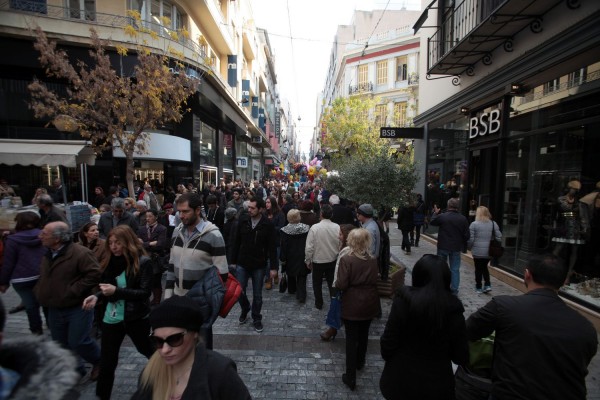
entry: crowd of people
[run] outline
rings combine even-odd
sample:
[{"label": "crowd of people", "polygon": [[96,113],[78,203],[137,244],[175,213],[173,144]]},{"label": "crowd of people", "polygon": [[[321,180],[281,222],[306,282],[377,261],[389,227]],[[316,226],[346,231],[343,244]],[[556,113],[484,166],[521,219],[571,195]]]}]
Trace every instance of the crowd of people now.
[{"label": "crowd of people", "polygon": [[[83,225],[75,241],[65,216],[48,193],[35,194],[39,212],[28,210],[17,214],[15,232],[7,236],[4,263],[0,272],[0,291],[5,292],[11,284],[22,300],[33,335],[43,335],[43,315],[53,340],[77,355],[72,367],[82,377],[88,375],[83,361],[92,365],[88,379],[97,380],[96,395],[101,399],[110,399],[121,345],[127,334],[138,352],[150,360],[142,373],[135,399],[205,397],[219,399],[245,399],[251,397],[232,360],[213,351],[213,326],[224,298],[224,285],[232,274],[241,284],[239,325],[252,321],[254,331],[263,332],[263,290],[271,290],[285,280],[281,291],[294,295],[301,305],[307,302],[307,278],[311,273],[315,309],[328,305],[328,315],[340,304],[339,318],[320,334],[321,340],[332,341],[343,324],[346,334],[345,373],[339,378],[352,392],[357,388],[357,372],[365,368],[369,330],[372,320],[382,315],[377,281],[389,279],[389,221],[394,213],[388,208],[350,202],[312,182],[299,186],[266,180],[246,185],[239,182],[221,187],[209,184],[202,190],[182,184],[158,196],[149,183],[131,197],[119,185],[109,189],[109,197],[98,187],[94,204],[103,210],[96,220]],[[520,297],[498,296],[466,320],[458,291],[461,253],[471,248],[475,263],[475,288],[480,294],[491,290],[488,249],[490,239],[502,236],[486,207],[480,207],[472,224],[458,212],[457,199],[451,198],[443,211],[435,206],[429,223],[439,227],[437,255],[425,255],[414,264],[411,286],[398,289],[381,340],[381,354],[386,364],[379,384],[385,399],[452,399],[456,398],[452,364],[469,365],[469,342],[496,332],[496,347],[492,375],[494,399],[584,399],[587,367],[597,349],[597,335],[590,322],[566,306],[557,294],[567,272],[558,257],[547,255],[531,258],[524,275],[528,293]],[[403,233],[402,249],[408,254],[419,243],[421,228],[425,223],[423,199],[419,195],[413,204],[398,211],[398,227]],[[0,374],[12,375],[14,387],[25,374],[12,364],[4,364],[0,346]],[[542,385],[544,372],[552,376],[552,384]],[[93,336],[93,326],[100,335],[99,345]],[[323,283],[327,284],[327,296],[323,297]],[[0,332],[5,321],[1,310]],[[246,290],[252,280],[252,295]]]}]

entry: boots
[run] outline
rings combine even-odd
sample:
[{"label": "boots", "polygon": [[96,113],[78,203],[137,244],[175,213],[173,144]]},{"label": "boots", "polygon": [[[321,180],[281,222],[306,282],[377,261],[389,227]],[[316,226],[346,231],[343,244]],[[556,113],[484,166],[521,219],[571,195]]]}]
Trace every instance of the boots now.
[{"label": "boots", "polygon": [[326,331],[321,333],[320,336],[323,341],[333,341],[335,338],[337,334],[337,330],[335,328],[331,327],[329,327]]},{"label": "boots", "polygon": [[156,305],[160,304],[162,295],[162,288],[153,288],[152,290],[153,298],[151,304],[152,305]]},{"label": "boots", "polygon": [[272,280],[269,276],[265,281],[265,289],[267,290],[271,290],[273,286]]}]

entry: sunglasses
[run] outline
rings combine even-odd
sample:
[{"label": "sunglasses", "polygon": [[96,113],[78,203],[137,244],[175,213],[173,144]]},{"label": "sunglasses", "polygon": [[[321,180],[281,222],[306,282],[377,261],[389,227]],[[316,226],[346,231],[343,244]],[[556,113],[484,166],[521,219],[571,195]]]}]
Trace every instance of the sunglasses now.
[{"label": "sunglasses", "polygon": [[151,340],[156,349],[162,349],[165,343],[170,347],[178,347],[182,345],[184,340],[184,336],[189,332],[184,331],[183,332],[177,333],[169,336],[164,339],[153,335],[150,336],[150,340]]}]

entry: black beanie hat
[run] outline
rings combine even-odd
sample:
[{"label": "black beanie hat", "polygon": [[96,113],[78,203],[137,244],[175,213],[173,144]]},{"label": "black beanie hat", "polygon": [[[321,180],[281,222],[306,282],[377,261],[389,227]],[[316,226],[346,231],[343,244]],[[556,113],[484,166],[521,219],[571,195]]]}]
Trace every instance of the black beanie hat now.
[{"label": "black beanie hat", "polygon": [[165,300],[152,310],[149,317],[151,326],[153,330],[163,327],[172,327],[183,328],[190,331],[199,332],[203,321],[202,312],[200,307],[195,301],[188,297],[184,296],[174,296]]}]

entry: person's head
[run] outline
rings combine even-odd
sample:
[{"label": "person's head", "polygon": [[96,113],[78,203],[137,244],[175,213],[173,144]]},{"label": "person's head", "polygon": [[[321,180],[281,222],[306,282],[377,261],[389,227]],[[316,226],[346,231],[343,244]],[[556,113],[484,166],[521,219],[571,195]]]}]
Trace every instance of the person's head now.
[{"label": "person's head", "polygon": [[81,243],[86,246],[91,242],[98,239],[99,233],[98,226],[93,222],[88,222],[81,228],[78,234]]},{"label": "person's head", "polygon": [[340,204],[340,200],[339,196],[338,196],[334,194],[329,197],[329,202],[332,206],[335,205]]},{"label": "person's head", "polygon": [[128,197],[124,199],[124,208],[126,211],[130,211],[134,208],[135,208],[136,201],[135,199],[131,197]]},{"label": "person's head", "polygon": [[98,210],[101,213],[108,212],[112,211],[111,206],[107,204],[101,204]]},{"label": "person's head", "polygon": [[217,198],[216,196],[211,194],[206,197],[206,206],[211,209],[217,208],[218,203]]},{"label": "person's head", "polygon": [[450,291],[450,285],[451,275],[449,267],[445,259],[439,256],[431,254],[425,254],[418,260],[413,269],[412,276],[412,287],[421,287],[429,285],[436,290],[445,290]]},{"label": "person's head", "polygon": [[568,182],[567,187],[569,191],[570,194],[577,194],[581,189],[581,185],[580,181],[576,180],[572,180]]},{"label": "person's head", "polygon": [[104,195],[104,191],[102,187],[95,187],[94,191],[96,196],[102,196]]},{"label": "person's head", "polygon": [[144,187],[144,191],[146,191],[148,193],[152,191],[152,186],[149,184],[145,184]]},{"label": "person's head", "polygon": [[326,219],[328,220],[332,218],[333,212],[332,206],[328,204],[323,204],[321,207],[320,211],[321,219]]},{"label": "person's head", "polygon": [[37,206],[41,209],[46,211],[52,208],[53,204],[53,202],[52,198],[49,194],[45,193],[47,194],[41,194],[37,199]]},{"label": "person's head", "polygon": [[145,213],[148,209],[148,207],[146,201],[142,200],[138,200],[135,207],[138,212],[141,213]]},{"label": "person's head", "polygon": [[300,193],[298,192],[294,192],[292,196],[292,199],[294,202],[298,202],[300,199]]},{"label": "person's head", "polygon": [[491,214],[488,208],[484,206],[478,206],[476,210],[476,216],[475,220],[478,221],[490,221],[492,218]]},{"label": "person's head", "polygon": [[229,221],[234,219],[235,218],[237,214],[237,210],[233,207],[229,207],[225,210],[224,215],[225,213],[225,220]]},{"label": "person's head", "polygon": [[374,210],[371,204],[366,203],[361,205],[360,205],[357,210],[357,217],[360,222],[363,223],[367,221],[372,218],[374,214]]},{"label": "person's head", "polygon": [[313,202],[309,200],[305,200],[300,203],[299,208],[302,211],[309,212],[313,210],[314,206]]},{"label": "person's head", "polygon": [[111,200],[111,209],[113,217],[118,219],[122,218],[123,215],[125,211],[124,199],[123,199],[119,197],[116,197]]},{"label": "person's head", "polygon": [[291,224],[296,224],[301,222],[301,218],[300,211],[296,209],[291,209],[287,214],[287,221]]},{"label": "person's head", "polygon": [[568,271],[562,259],[552,254],[544,254],[542,255],[535,255],[530,258],[524,273],[524,279],[526,287],[534,286],[532,283],[536,284],[540,286],[550,288],[558,291],[564,283],[567,277]]},{"label": "person's head", "polygon": [[276,197],[272,196],[269,196],[265,201],[265,207],[268,213],[274,215],[280,211],[277,201]]},{"label": "person's head", "polygon": [[179,213],[179,217],[182,221],[183,225],[188,227],[197,225],[202,217],[202,198],[198,193],[188,192],[181,195],[176,201],[177,209]]},{"label": "person's head", "polygon": [[240,188],[235,188],[232,192],[233,200],[237,202],[239,201],[242,196],[243,192],[244,191]]},{"label": "person's head", "polygon": [[119,197],[119,190],[118,186],[110,186],[109,189],[109,195],[113,196],[114,197]]},{"label": "person's head", "polygon": [[450,198],[447,202],[447,208],[450,210],[458,210],[460,206],[460,200],[457,198]]},{"label": "person's head", "polygon": [[37,188],[35,192],[35,196],[38,197],[43,194],[47,194],[48,193],[46,188]]},{"label": "person's head", "polygon": [[173,204],[171,203],[167,203],[163,205],[162,210],[168,215],[172,214],[173,210]]},{"label": "person's head", "polygon": [[351,253],[360,258],[365,259],[373,256],[370,253],[370,249],[372,240],[371,235],[366,229],[362,228],[358,228],[349,232],[347,239],[347,244],[350,249]]},{"label": "person's head", "polygon": [[[144,250],[136,234],[130,226],[123,224],[112,228],[107,236],[105,244],[105,249],[107,253],[117,257],[124,257],[127,264],[127,273],[137,274],[139,270],[139,257],[144,254]],[[103,266],[105,267],[110,263],[110,259],[106,258]]]},{"label": "person's head", "polygon": [[53,185],[55,188],[59,188],[62,184],[61,179],[57,178],[55,180],[54,178]]},{"label": "person's head", "polygon": [[158,222],[158,211],[154,210],[147,210],[145,215],[146,217],[146,221],[147,225],[152,225]]},{"label": "person's head", "polygon": [[46,224],[42,230],[39,235],[43,245],[48,248],[54,250],[58,249],[71,241],[71,233],[69,225],[61,221],[53,222]]},{"label": "person's head", "polygon": [[293,202],[293,199],[291,195],[288,194],[283,197],[284,204],[288,204]]},{"label": "person's head", "polygon": [[254,198],[250,200],[249,201],[248,208],[248,212],[251,218],[255,218],[259,216],[262,211],[265,207],[265,203],[263,199],[261,198]]},{"label": "person's head", "polygon": [[348,234],[353,230],[357,228],[357,227],[351,224],[343,224],[341,225],[340,226],[340,231],[339,235],[340,243],[341,243],[340,248],[343,248],[347,246],[347,242]]},{"label": "person's head", "polygon": [[25,212],[20,212],[15,216],[15,220],[16,224],[15,227],[15,231],[17,232],[34,229],[39,227],[40,221],[40,217],[38,213],[34,211],[23,211]]}]

